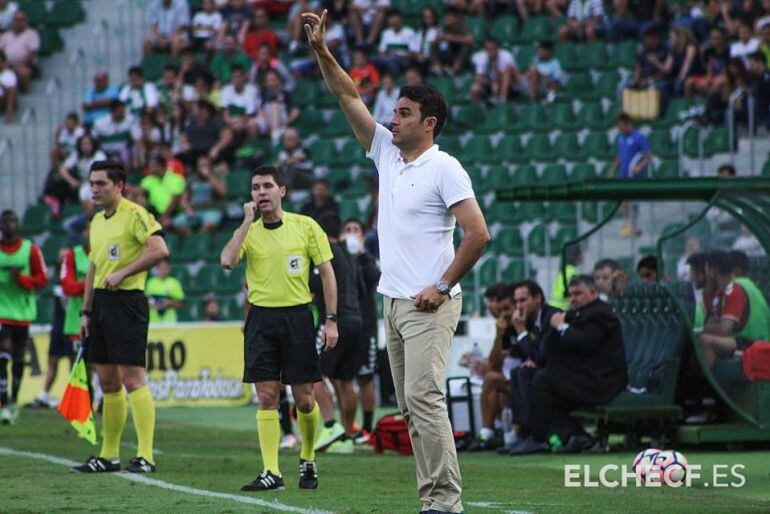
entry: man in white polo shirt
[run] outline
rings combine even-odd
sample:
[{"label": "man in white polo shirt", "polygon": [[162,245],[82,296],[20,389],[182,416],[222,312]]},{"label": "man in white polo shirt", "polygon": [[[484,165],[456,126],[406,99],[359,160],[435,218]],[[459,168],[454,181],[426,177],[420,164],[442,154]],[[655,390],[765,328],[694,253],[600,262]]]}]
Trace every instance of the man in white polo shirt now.
[{"label": "man in white polo shirt", "polygon": [[[379,173],[379,204],[378,229],[382,274],[378,289],[383,294],[388,351],[399,407],[407,421],[417,464],[418,493],[422,503],[421,512],[438,513],[462,513],[460,473],[442,387],[446,369],[446,358],[461,311],[460,280],[477,261],[490,237],[482,214],[476,201],[468,175],[456,159],[442,151],[433,142],[446,120],[447,107],[443,97],[433,88],[421,85],[402,87],[392,120],[392,132],[375,122],[359,95],[356,86],[329,51],[324,38],[326,14],[303,14],[306,32],[329,90],[337,99],[358,140],[367,149],[367,156],[375,162]],[[457,221],[466,233],[456,255],[453,245],[453,233]]]}]

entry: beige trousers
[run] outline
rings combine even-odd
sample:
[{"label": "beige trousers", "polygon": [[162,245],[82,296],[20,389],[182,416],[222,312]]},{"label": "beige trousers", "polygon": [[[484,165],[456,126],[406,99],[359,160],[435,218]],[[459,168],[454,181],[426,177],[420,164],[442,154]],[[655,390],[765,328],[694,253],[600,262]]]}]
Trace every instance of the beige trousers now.
[{"label": "beige trousers", "polygon": [[384,313],[388,352],[398,405],[407,423],[416,461],[418,491],[423,511],[431,509],[455,513],[462,512],[461,493],[461,477],[442,384],[445,379],[447,358],[450,346],[461,312],[461,299],[459,295],[443,303],[435,313],[417,311],[412,301],[384,297]]}]

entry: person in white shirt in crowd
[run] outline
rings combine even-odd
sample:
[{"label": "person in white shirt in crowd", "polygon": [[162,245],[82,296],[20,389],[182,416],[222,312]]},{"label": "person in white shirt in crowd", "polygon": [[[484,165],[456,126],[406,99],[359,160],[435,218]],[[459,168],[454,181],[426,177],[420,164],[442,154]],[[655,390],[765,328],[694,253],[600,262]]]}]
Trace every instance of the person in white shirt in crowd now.
[{"label": "person in white shirt in crowd", "polygon": [[255,139],[259,134],[259,128],[256,117],[261,99],[257,86],[248,82],[247,71],[238,65],[234,65],[231,70],[230,83],[223,87],[219,106],[223,109],[223,117],[228,126],[233,129],[236,135],[241,137],[248,134]]},{"label": "person in white shirt in crowd", "polygon": [[[304,14],[305,30],[327,86],[340,105],[356,136],[379,171],[378,232],[382,274],[377,292],[383,293],[388,353],[399,407],[406,420],[417,461],[417,480],[421,511],[462,513],[460,472],[443,389],[447,356],[462,308],[460,280],[476,263],[490,237],[467,172],[456,159],[438,148],[434,143],[446,120],[447,106],[441,94],[429,85],[404,86],[391,122],[392,132],[376,122],[362,100],[354,83],[326,46],[324,33],[326,16],[326,10],[320,17],[311,13]],[[465,235],[455,255],[453,232],[458,221]]]},{"label": "person in white shirt in crowd", "polygon": [[581,40],[596,41],[601,30],[604,21],[605,13],[602,0],[571,0],[568,7],[567,14],[568,18],[567,23],[559,29],[559,41]]},{"label": "person in white shirt in crowd", "polygon": [[54,146],[51,152],[51,159],[54,166],[56,166],[75,150],[78,140],[85,134],[85,130],[81,124],[79,115],[75,112],[71,112],[66,115],[64,122],[57,127],[54,142]]},{"label": "person in white shirt in crowd", "polygon": [[534,102],[541,96],[545,95],[547,103],[555,100],[557,91],[566,83],[566,76],[558,60],[554,57],[553,48],[553,44],[549,41],[543,41],[538,44],[536,53],[524,82],[524,88]]},{"label": "person in white shirt in crowd", "polygon": [[4,52],[0,49],[0,101],[5,109],[5,118],[8,123],[15,121],[15,112],[17,104],[18,90],[18,81],[15,73],[8,65],[7,57]]},{"label": "person in white shirt in crowd", "polygon": [[115,100],[111,105],[109,116],[103,116],[96,121],[92,129],[92,133],[98,140],[103,151],[110,157],[119,157],[123,163],[131,163],[132,127],[135,122],[134,118],[126,113],[126,107],[124,103],[119,100]]},{"label": "person in white shirt in crowd", "polygon": [[0,0],[0,34],[4,32],[10,28],[15,14],[18,10],[18,6],[17,2],[8,0]]},{"label": "person in white shirt in crowd", "polygon": [[471,99],[473,103],[493,102],[497,101],[504,102],[508,99],[514,85],[518,84],[520,77],[515,65],[515,61],[510,51],[501,49],[498,41],[489,35],[484,44],[484,50],[475,53],[472,57],[475,74],[474,82],[471,88]]},{"label": "person in white shirt in crowd", "polygon": [[147,12],[147,23],[149,27],[149,31],[143,43],[144,54],[149,54],[154,51],[165,52],[171,52],[171,57],[176,57],[181,49],[187,42],[187,30],[190,24],[190,9],[187,0],[154,0]]},{"label": "person in white shirt in crowd", "polygon": [[425,5],[420,12],[420,26],[416,32],[417,41],[415,47],[415,52],[413,56],[415,63],[421,66],[425,72],[430,66],[433,44],[439,35],[440,27],[436,10],[430,5]]},{"label": "person in white shirt in crowd", "polygon": [[376,122],[389,127],[390,120],[392,116],[399,98],[399,91],[396,87],[396,82],[394,78],[391,74],[386,73],[382,77],[380,89],[377,93],[374,105],[373,116]]},{"label": "person in white shirt in crowd", "polygon": [[36,68],[37,55],[41,44],[39,35],[36,29],[29,27],[27,14],[23,11],[18,11],[14,14],[11,29],[0,35],[0,51],[4,52],[9,65],[17,75],[19,93],[24,93],[28,91],[31,78]]},{"label": "person in white shirt in crowd", "polygon": [[730,58],[743,58],[744,64],[748,64],[748,56],[758,50],[760,45],[760,39],[753,36],[751,25],[744,21],[738,21],[738,40],[730,44]]},{"label": "person in white shirt in crowd", "polygon": [[370,47],[374,47],[385,24],[386,12],[390,5],[390,0],[352,0],[350,4],[349,22],[353,32],[356,46],[366,45]]},{"label": "person in white shirt in crowd", "polygon": [[143,112],[153,113],[159,104],[159,94],[157,88],[154,83],[145,80],[141,67],[137,66],[131,66],[128,71],[128,82],[123,85],[119,92],[119,100],[126,105],[131,115],[138,118]]},{"label": "person in white shirt in crowd", "polygon": [[216,36],[220,31],[223,21],[221,13],[217,11],[213,0],[203,0],[201,7],[203,8],[194,15],[192,22],[192,41],[194,49],[210,52],[214,50]]},{"label": "person in white shirt in crowd", "polygon": [[386,71],[396,76],[406,69],[419,49],[417,45],[418,41],[415,31],[410,27],[404,25],[402,14],[397,9],[391,9],[387,15],[388,27],[382,32],[378,48],[378,56],[371,61],[382,71]]}]

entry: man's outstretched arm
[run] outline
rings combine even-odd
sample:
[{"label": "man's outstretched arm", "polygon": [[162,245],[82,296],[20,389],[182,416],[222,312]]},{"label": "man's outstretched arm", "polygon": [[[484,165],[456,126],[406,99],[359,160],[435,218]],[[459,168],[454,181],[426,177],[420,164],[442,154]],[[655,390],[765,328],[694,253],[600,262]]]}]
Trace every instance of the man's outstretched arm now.
[{"label": "man's outstretched arm", "polygon": [[354,83],[347,73],[339,64],[329,49],[325,41],[326,33],[325,25],[327,13],[325,9],[320,17],[312,13],[303,13],[302,15],[309,44],[314,51],[324,80],[330,92],[337,100],[354,132],[357,139],[367,151],[370,151],[376,127],[376,123],[360,96]]}]

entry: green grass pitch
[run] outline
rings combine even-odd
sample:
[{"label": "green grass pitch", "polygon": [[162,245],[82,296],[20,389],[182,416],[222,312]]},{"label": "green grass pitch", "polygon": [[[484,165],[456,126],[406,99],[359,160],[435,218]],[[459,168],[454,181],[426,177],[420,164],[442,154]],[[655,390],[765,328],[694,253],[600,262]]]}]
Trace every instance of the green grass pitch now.
[{"label": "green grass pitch", "polygon": [[[251,512],[417,513],[419,509],[416,493],[413,458],[392,454],[378,455],[364,448],[351,455],[318,455],[320,486],[315,492],[297,490],[298,453],[281,453],[281,465],[288,489],[267,495],[240,492],[240,486],[252,480],[261,468],[256,436],[255,407],[194,409],[176,408],[159,410],[156,437],[158,472],[148,477],[183,489],[162,489],[157,482],[143,483],[108,475],[93,476],[70,473],[64,464],[8,452],[31,452],[79,462],[97,451],[76,436],[55,411],[24,411],[19,425],[0,427],[0,512],[146,512],[150,513]],[[714,464],[745,464],[746,484],[740,488],[707,488],[702,478],[690,488],[564,488],[564,463],[590,465],[596,470],[605,463],[631,465],[632,453],[583,456],[540,456],[516,458],[487,453],[460,453],[464,485],[463,497],[467,513],[575,512],[628,513],[665,512],[732,513],[743,512],[770,512],[770,452],[684,452],[690,463],[708,468]],[[133,455],[134,432],[130,418],[123,436],[122,460],[125,464]],[[262,504],[241,503],[237,497],[257,498]]]}]

